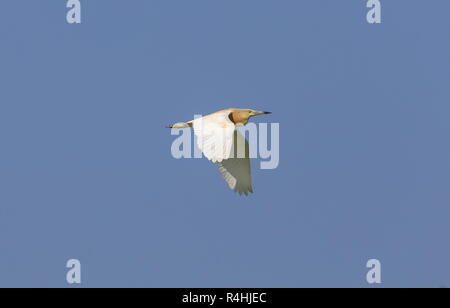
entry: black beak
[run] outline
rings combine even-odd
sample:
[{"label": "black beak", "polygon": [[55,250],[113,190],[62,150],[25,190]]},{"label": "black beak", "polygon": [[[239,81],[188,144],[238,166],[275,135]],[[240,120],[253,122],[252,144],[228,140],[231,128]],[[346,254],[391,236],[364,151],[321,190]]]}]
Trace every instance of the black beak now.
[{"label": "black beak", "polygon": [[273,112],[263,111],[263,114],[271,114]]}]

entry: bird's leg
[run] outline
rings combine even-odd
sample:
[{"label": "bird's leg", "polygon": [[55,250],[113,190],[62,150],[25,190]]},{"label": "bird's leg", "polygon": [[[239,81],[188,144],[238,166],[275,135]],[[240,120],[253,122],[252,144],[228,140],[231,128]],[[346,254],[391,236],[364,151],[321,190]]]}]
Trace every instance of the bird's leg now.
[{"label": "bird's leg", "polygon": [[166,126],[166,128],[185,128],[192,127],[192,123],[190,122],[186,122],[188,123],[178,123]]}]

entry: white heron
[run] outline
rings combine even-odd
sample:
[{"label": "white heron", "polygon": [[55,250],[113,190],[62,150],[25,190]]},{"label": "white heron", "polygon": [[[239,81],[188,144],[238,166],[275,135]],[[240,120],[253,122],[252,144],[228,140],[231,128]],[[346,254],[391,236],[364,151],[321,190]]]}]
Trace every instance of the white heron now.
[{"label": "white heron", "polygon": [[270,112],[247,109],[229,108],[183,123],[179,123],[167,126],[169,128],[182,128],[193,127],[195,135],[197,136],[197,145],[207,159],[211,161],[217,165],[222,176],[228,184],[230,188],[241,195],[246,194],[253,193],[248,142],[235,127],[246,125],[251,117],[264,114],[270,114]]}]

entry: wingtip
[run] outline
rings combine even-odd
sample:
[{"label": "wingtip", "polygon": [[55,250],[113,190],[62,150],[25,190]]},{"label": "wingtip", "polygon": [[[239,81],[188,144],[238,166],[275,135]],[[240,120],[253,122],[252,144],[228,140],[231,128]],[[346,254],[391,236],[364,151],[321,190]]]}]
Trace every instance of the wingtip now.
[{"label": "wingtip", "polygon": [[236,190],[233,190],[241,196],[244,195],[246,196],[250,196],[249,195],[254,193],[253,190],[253,188],[249,188],[249,189],[245,191],[243,190],[234,189]]}]

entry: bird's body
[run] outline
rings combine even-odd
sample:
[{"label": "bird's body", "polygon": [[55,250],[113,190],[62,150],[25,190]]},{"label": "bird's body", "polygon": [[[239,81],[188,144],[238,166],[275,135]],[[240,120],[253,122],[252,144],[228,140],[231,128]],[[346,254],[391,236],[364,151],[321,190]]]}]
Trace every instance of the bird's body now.
[{"label": "bird's body", "polygon": [[[218,115],[226,114],[229,116],[229,120],[234,124],[238,126],[241,126],[247,124],[249,118],[248,113],[248,109],[228,108],[229,109],[224,109],[204,116],[198,119],[206,119],[214,117]],[[192,127],[195,120],[194,120],[184,123],[179,123],[167,126],[169,128],[179,128]]]},{"label": "bird's body", "polygon": [[180,123],[168,126],[170,128],[180,128],[193,127],[195,135],[197,136],[197,145],[207,159],[211,161],[217,165],[222,176],[226,181],[231,189],[241,194],[248,195],[249,192],[253,193],[250,170],[249,149],[247,140],[236,129],[237,126],[242,126],[248,123],[250,117],[262,114],[267,114],[270,112],[264,112],[247,109],[230,108],[218,111],[185,123]]}]

